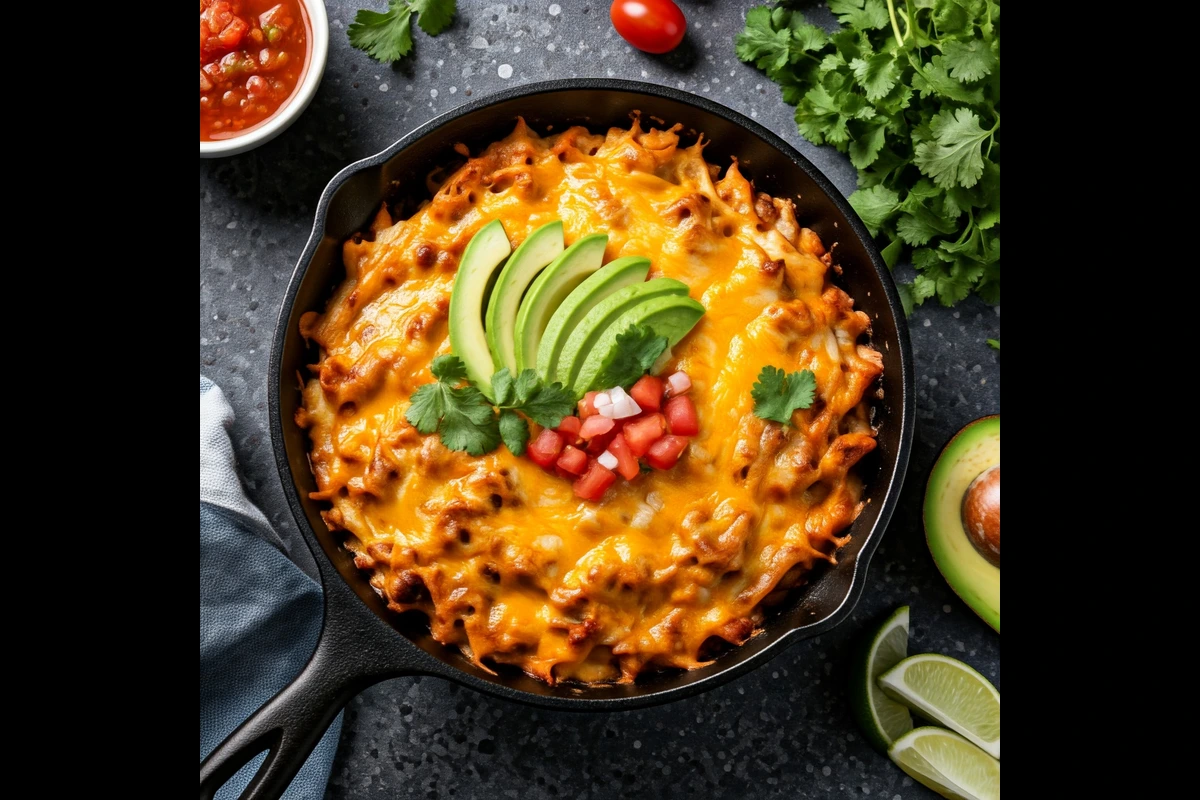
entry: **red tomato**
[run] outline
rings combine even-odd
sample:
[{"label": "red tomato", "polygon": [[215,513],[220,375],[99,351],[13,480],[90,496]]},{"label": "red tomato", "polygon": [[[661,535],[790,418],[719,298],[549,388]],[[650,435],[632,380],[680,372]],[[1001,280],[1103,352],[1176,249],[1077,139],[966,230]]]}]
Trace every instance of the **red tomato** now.
[{"label": "red tomato", "polygon": [[662,437],[665,432],[665,418],[660,414],[655,414],[626,425],[623,431],[623,435],[632,453],[637,457],[645,455],[655,441]]},{"label": "red tomato", "polygon": [[552,429],[544,429],[534,442],[530,444],[527,451],[531,459],[541,467],[548,469],[554,465],[563,447],[562,437]]},{"label": "red tomato", "polygon": [[587,451],[590,456],[598,456],[604,452],[609,446],[612,441],[620,431],[616,426],[608,432],[599,435],[593,438],[588,442]]},{"label": "red tomato", "polygon": [[645,375],[634,384],[629,393],[643,412],[660,410],[664,389],[664,382],[656,376]]},{"label": "red tomato", "polygon": [[664,409],[670,433],[681,436],[694,436],[699,432],[698,417],[696,409],[690,397],[686,395],[679,395],[668,400]]},{"label": "red tomato", "polygon": [[581,426],[581,422],[579,418],[574,416],[565,416],[556,429],[563,436],[566,441],[573,442],[577,439]]},{"label": "red tomato", "polygon": [[649,465],[657,469],[664,470],[669,469],[675,465],[688,445],[688,440],[684,436],[668,435],[659,439],[651,445],[646,457]]},{"label": "red tomato", "polygon": [[622,434],[617,434],[609,445],[607,449],[618,460],[617,471],[627,480],[633,480],[639,475],[641,470],[637,457],[633,455],[626,440]]},{"label": "red tomato", "polygon": [[599,415],[589,417],[583,421],[579,434],[582,439],[589,439],[607,433],[612,430],[615,424],[613,420]]},{"label": "red tomato", "polygon": [[597,414],[594,404],[594,400],[598,392],[587,392],[583,399],[579,401],[578,406],[580,419],[584,419]]},{"label": "red tomato", "polygon": [[577,480],[574,484],[573,489],[576,496],[586,500],[598,500],[616,480],[616,474],[597,463],[593,462],[587,473]]},{"label": "red tomato", "polygon": [[682,11],[670,0],[615,0],[610,9],[610,16],[615,29],[633,47],[648,53],[661,54],[674,49],[683,40],[687,24]]},{"label": "red tomato", "polygon": [[558,467],[576,476],[583,474],[587,467],[587,455],[581,450],[570,445],[566,445],[556,463]]}]

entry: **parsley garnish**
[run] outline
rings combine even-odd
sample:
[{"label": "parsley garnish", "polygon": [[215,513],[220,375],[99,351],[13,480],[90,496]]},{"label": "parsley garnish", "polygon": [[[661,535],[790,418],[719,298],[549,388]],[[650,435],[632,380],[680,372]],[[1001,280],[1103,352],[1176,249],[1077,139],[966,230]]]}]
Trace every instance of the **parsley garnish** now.
[{"label": "parsley garnish", "polygon": [[654,364],[659,357],[666,349],[669,343],[667,338],[656,334],[651,328],[643,326],[631,326],[616,336],[616,345],[612,353],[602,365],[590,388],[595,389],[605,389],[617,386],[627,388],[641,378]]},{"label": "parsley garnish", "polygon": [[782,370],[768,365],[763,367],[751,391],[752,396],[755,402],[754,413],[761,418],[775,421],[785,424],[790,424],[794,410],[810,408],[815,398],[816,384],[814,373],[808,369],[787,374]]},{"label": "parsley garnish", "polygon": [[389,0],[387,12],[381,13],[365,9],[359,10],[347,31],[352,46],[366,52],[380,62],[389,63],[398,60],[411,52],[413,45],[411,30],[412,17],[416,15],[419,27],[431,36],[436,36],[450,24],[456,12],[456,0]]},{"label": "parsley garnish", "polygon": [[545,427],[555,427],[574,409],[573,397],[558,383],[544,385],[533,370],[525,370],[514,380],[506,367],[492,377],[493,390],[499,412],[478,389],[466,382],[466,368],[457,356],[443,355],[434,359],[430,370],[438,381],[418,387],[404,416],[422,434],[439,433],[442,443],[448,448],[478,456],[495,450],[502,441],[516,455],[523,455],[529,436],[528,424],[522,414]]},{"label": "parsley garnish", "polygon": [[907,310],[933,296],[949,307],[974,292],[990,304],[1000,302],[999,7],[997,0],[962,3],[952,0],[901,3],[894,0],[828,0],[829,8],[844,26],[830,35],[807,22],[800,11],[762,6],[748,11],[745,30],[735,39],[738,58],[753,63],[781,86],[784,101],[796,107],[795,116],[800,133],[815,144],[830,144],[847,154],[858,171],[858,190],[848,199],[873,235],[879,238],[885,260],[892,267],[907,253],[918,274],[901,292]]}]

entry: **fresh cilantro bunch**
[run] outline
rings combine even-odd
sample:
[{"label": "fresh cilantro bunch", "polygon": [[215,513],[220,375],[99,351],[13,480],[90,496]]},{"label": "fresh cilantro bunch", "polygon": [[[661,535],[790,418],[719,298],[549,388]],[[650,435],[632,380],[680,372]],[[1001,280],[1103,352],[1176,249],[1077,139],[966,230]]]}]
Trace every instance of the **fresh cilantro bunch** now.
[{"label": "fresh cilantro bunch", "polygon": [[416,16],[419,27],[430,36],[436,36],[449,26],[456,12],[456,0],[389,0],[387,12],[382,13],[364,9],[358,10],[354,22],[346,29],[352,46],[365,52],[382,63],[397,61],[411,52],[413,45],[411,26],[413,17]]},{"label": "fresh cilantro bunch", "polygon": [[502,441],[516,456],[524,453],[530,435],[525,416],[545,427],[556,427],[574,409],[574,398],[558,383],[544,385],[534,370],[526,370],[514,379],[507,367],[492,376],[493,395],[496,399],[494,408],[480,390],[467,382],[465,365],[457,356],[443,355],[432,360],[431,371],[438,381],[418,387],[404,416],[422,434],[439,433],[442,442],[447,448],[478,456],[495,450]]},{"label": "fresh cilantro bunch", "polygon": [[748,11],[745,30],[735,38],[738,58],[753,63],[781,86],[785,102],[796,106],[795,117],[801,134],[815,144],[830,144],[847,154],[858,171],[858,188],[848,200],[883,246],[884,259],[891,268],[907,253],[918,275],[900,290],[907,310],[933,296],[949,307],[974,292],[990,304],[1000,302],[999,0],[829,0],[828,4],[843,26],[831,35],[807,22],[800,11],[762,6]]},{"label": "fresh cilantro bunch", "polygon": [[788,374],[781,369],[769,365],[763,367],[751,391],[755,403],[753,412],[761,418],[778,422],[787,425],[791,425],[792,415],[795,410],[810,408],[815,398],[816,388],[815,374],[810,370],[806,369]]}]

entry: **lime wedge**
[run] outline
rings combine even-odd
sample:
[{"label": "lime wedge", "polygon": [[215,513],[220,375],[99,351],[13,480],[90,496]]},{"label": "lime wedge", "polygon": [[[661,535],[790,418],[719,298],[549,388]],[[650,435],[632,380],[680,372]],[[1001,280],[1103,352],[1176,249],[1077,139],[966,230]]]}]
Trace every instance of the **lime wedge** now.
[{"label": "lime wedge", "polygon": [[985,677],[967,665],[952,658],[935,654],[922,654],[905,659],[879,677],[877,683],[888,696],[904,704],[925,718],[943,725],[961,734],[994,758],[1000,758],[1000,694]]},{"label": "lime wedge", "polygon": [[907,774],[944,797],[954,800],[1000,800],[1000,762],[960,736],[944,729],[933,727],[922,727],[913,730],[896,741],[889,750],[889,757]]},{"label": "lime wedge", "polygon": [[866,633],[852,664],[850,693],[851,707],[857,722],[872,745],[881,752],[886,752],[892,743],[914,727],[908,708],[888,698],[875,683],[879,676],[907,657],[909,622],[909,606],[903,606],[898,609],[877,628]]}]

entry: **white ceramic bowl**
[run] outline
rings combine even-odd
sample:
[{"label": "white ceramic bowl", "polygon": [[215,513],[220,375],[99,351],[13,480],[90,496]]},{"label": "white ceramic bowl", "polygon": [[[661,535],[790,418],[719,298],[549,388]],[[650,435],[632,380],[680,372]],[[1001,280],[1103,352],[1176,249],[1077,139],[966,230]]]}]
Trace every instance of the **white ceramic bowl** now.
[{"label": "white ceramic bowl", "polygon": [[315,95],[326,65],[329,41],[329,28],[324,0],[300,0],[308,16],[310,27],[310,48],[308,65],[300,84],[286,103],[276,114],[241,135],[221,140],[200,142],[200,158],[210,158],[227,156],[246,152],[273,139],[293,123],[304,111]]}]

